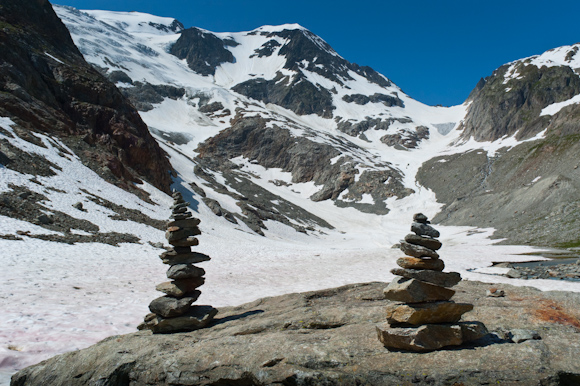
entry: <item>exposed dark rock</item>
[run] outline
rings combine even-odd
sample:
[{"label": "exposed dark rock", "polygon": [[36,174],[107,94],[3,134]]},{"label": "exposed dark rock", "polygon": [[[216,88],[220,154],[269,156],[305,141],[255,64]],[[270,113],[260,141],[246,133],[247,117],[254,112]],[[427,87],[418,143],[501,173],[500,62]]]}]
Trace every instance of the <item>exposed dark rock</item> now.
[{"label": "exposed dark rock", "polygon": [[516,135],[516,139],[526,139],[532,137],[547,127],[551,120],[550,116],[540,116],[541,110],[551,104],[567,100],[576,95],[580,94],[580,79],[573,69],[563,66],[539,67],[529,64],[527,60],[522,60],[515,64],[514,70],[517,74],[504,83],[506,75],[512,64],[507,64],[494,71],[492,75],[479,82],[468,98],[471,102],[464,123],[458,128],[463,130],[462,137],[467,138],[472,137],[479,141],[492,141],[507,136]]},{"label": "exposed dark rock", "polygon": [[431,226],[425,223],[413,222],[411,226],[411,231],[415,233],[416,235],[421,236],[426,236],[436,238],[440,236],[440,232],[435,229]]},{"label": "exposed dark rock", "polygon": [[362,94],[358,94],[344,95],[342,99],[348,103],[355,103],[360,105],[364,105],[368,103],[383,103],[385,106],[390,107],[395,106],[404,107],[403,101],[397,96],[375,93],[374,95],[368,96]]},{"label": "exposed dark rock", "polygon": [[107,78],[114,84],[118,83],[122,83],[133,84],[133,80],[124,72],[120,70],[115,70],[107,74]]},{"label": "exposed dark rock", "polygon": [[415,149],[423,139],[429,139],[429,129],[424,126],[418,126],[414,131],[404,130],[400,130],[395,134],[389,134],[384,136],[380,138],[380,141],[386,144],[386,145],[395,147],[398,146],[409,149]]},{"label": "exposed dark rock", "polygon": [[455,285],[460,282],[461,278],[460,274],[456,272],[441,272],[430,270],[420,270],[399,268],[395,268],[390,271],[395,275],[396,275],[408,278],[420,280],[425,282],[434,284],[439,286],[448,287],[456,286]]},{"label": "exposed dark rock", "polygon": [[411,279],[403,277],[396,277],[383,291],[386,299],[398,302],[413,303],[440,301],[445,301],[450,299],[455,293],[455,291],[436,285],[415,279]]},{"label": "exposed dark rock", "polygon": [[205,113],[211,113],[215,112],[219,110],[223,110],[224,108],[223,104],[220,102],[214,102],[204,105],[199,108],[199,111]]},{"label": "exposed dark rock", "polygon": [[381,130],[388,130],[391,124],[395,122],[406,123],[412,122],[412,120],[408,118],[390,118],[386,119],[376,118],[368,118],[363,121],[354,123],[349,121],[344,121],[340,120],[337,125],[338,130],[352,136],[356,136],[370,129]]},{"label": "exposed dark rock", "polygon": [[[54,12],[49,2],[44,0],[23,3],[15,0],[6,0],[2,2],[0,40],[0,64],[3,76],[0,82],[0,115],[12,118],[24,130],[40,131],[61,137],[90,134],[96,142],[107,146],[106,153],[118,159],[161,190],[169,191],[170,180],[168,172],[172,170],[166,157],[150,134],[136,111],[117,89],[96,70],[86,63],[73,42],[66,28]],[[48,54],[59,60],[52,59]]]},{"label": "exposed dark rock", "polygon": [[431,238],[419,236],[415,234],[408,234],[405,238],[406,242],[424,247],[435,251],[441,248],[442,243],[438,240]]},{"label": "exposed dark rock", "polygon": [[182,23],[177,20],[174,20],[169,26],[152,22],[150,22],[147,24],[161,31],[166,32],[170,32],[177,33],[182,31],[185,29]]},{"label": "exposed dark rock", "polygon": [[[387,350],[376,338],[375,327],[384,321],[385,308],[390,302],[379,296],[386,283],[354,284],[338,288],[262,299],[241,306],[220,308],[218,316],[208,328],[186,333],[162,335],[144,331],[108,338],[88,348],[63,354],[20,371],[12,378],[12,386],[116,384],[147,385],[271,385],[276,384],[299,385],[388,385],[407,384],[436,386],[465,385],[484,385],[488,383],[553,386],[574,383],[580,376],[577,359],[580,355],[580,343],[574,338],[580,325],[580,295],[576,293],[544,292],[528,287],[502,286],[510,296],[503,298],[490,298],[482,296],[489,284],[465,281],[456,286],[458,302],[474,303],[474,310],[464,315],[464,321],[477,320],[483,322],[492,333],[467,345],[427,353]],[[533,339],[517,344],[500,336],[518,329],[541,332],[542,340]],[[465,329],[460,332],[469,338],[477,337],[477,322],[460,323]]]},{"label": "exposed dark rock", "polygon": [[263,44],[260,48],[255,50],[255,54],[254,54],[249,57],[267,57],[271,56],[274,51],[276,47],[280,47],[282,45],[277,41],[272,39]]},{"label": "exposed dark rock", "polygon": [[194,71],[202,75],[215,75],[215,68],[221,64],[226,62],[233,63],[235,59],[230,51],[225,47],[237,44],[230,41],[224,41],[213,34],[205,32],[200,29],[194,27],[182,31],[180,37],[170,49],[170,53],[176,56],[180,59],[186,59],[189,67]]},{"label": "exposed dark rock", "polygon": [[153,109],[153,104],[159,104],[166,98],[177,100],[185,95],[185,89],[176,87],[169,85],[153,85],[149,83],[137,82],[132,82],[133,87],[125,87],[120,90],[133,104],[139,111],[149,111]]},{"label": "exposed dark rock", "polygon": [[332,96],[330,92],[323,88],[312,84],[300,73],[293,77],[292,83],[288,83],[289,77],[284,77],[279,71],[278,76],[271,80],[266,80],[262,78],[251,79],[238,84],[232,88],[232,90],[253,99],[278,105],[291,110],[300,115],[316,114],[329,119],[333,116],[332,112],[335,108],[332,102]]}]

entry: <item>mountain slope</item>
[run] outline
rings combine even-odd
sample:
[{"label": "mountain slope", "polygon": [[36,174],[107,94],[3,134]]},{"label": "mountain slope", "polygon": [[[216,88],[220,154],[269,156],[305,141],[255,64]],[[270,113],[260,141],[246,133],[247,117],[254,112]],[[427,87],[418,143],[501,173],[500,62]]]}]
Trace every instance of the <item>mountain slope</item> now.
[{"label": "mountain slope", "polygon": [[577,231],[580,220],[579,208],[580,174],[578,155],[580,151],[580,58],[576,54],[580,48],[580,43],[548,51],[543,54],[504,65],[479,84],[470,96],[470,105],[464,122],[462,136],[464,140],[471,137],[480,141],[506,142],[507,147],[496,146],[497,152],[471,151],[451,156],[438,157],[424,164],[418,175],[418,181],[436,192],[437,199],[446,204],[435,220],[445,224],[491,226],[497,229],[494,237],[505,238],[511,243],[578,247],[580,242]]},{"label": "mountain slope", "polygon": [[52,134],[62,138],[82,138],[89,146],[82,154],[87,164],[95,163],[109,170],[111,181],[116,180],[127,189],[142,176],[160,189],[168,191],[170,182],[169,173],[171,168],[164,154],[151,136],[137,112],[118,90],[85,61],[71,39],[68,32],[47,1],[21,3],[13,0],[2,1],[0,40],[0,64],[3,76],[0,82],[0,116],[9,117],[25,129]]}]

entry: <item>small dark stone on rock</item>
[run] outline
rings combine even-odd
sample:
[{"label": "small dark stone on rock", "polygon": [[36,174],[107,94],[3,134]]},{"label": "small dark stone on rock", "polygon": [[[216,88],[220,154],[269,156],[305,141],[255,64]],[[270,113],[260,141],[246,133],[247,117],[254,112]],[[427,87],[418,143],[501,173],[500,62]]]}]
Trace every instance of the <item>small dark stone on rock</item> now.
[{"label": "small dark stone on rock", "polygon": [[428,217],[421,213],[418,213],[413,216],[413,220],[416,222],[425,224],[429,224]]}]

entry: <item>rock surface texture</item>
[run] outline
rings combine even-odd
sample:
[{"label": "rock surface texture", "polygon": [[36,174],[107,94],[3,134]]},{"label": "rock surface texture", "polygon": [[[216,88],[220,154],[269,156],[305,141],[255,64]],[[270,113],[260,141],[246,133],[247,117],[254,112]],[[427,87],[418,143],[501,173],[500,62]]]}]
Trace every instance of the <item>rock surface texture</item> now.
[{"label": "rock surface texture", "polygon": [[435,239],[440,233],[429,224],[428,218],[423,213],[416,213],[413,218],[411,229],[415,234],[407,235],[400,245],[400,249],[406,254],[413,257],[398,258],[397,263],[403,269],[392,269],[392,273],[398,276],[383,291],[386,299],[396,302],[387,306],[387,322],[376,327],[379,340],[389,349],[406,350],[421,352],[437,350],[447,346],[455,346],[484,337],[488,332],[484,324],[479,322],[466,322],[458,323],[463,314],[473,309],[473,304],[457,303],[450,300],[457,292],[445,287],[453,287],[461,280],[458,273],[442,273],[444,266],[435,250],[441,248],[441,242]]},{"label": "rock surface texture", "polygon": [[[469,349],[445,349],[422,353],[385,349],[375,336],[375,326],[384,320],[384,309],[390,302],[380,294],[386,283],[379,282],[349,285],[338,288],[266,298],[235,307],[220,308],[220,312],[207,328],[180,334],[154,334],[145,330],[121,336],[113,336],[85,349],[63,354],[21,371],[12,378],[12,386],[153,385],[369,385],[377,386],[408,385],[450,386],[455,385],[527,385],[549,386],[578,384],[580,373],[577,359],[580,355],[580,294],[565,292],[543,292],[530,287],[501,286],[507,295],[500,298],[485,297],[489,284],[463,281],[455,286],[457,303],[475,304],[468,319],[482,321],[493,332],[482,338],[463,345]],[[478,325],[460,322],[451,330],[463,337],[477,331]],[[516,344],[521,329],[541,335]]]},{"label": "rock surface texture", "polygon": [[160,257],[164,264],[170,265],[166,275],[172,281],[161,283],[155,288],[166,295],[153,300],[149,306],[151,313],[145,316],[144,322],[138,326],[139,331],[148,329],[155,333],[171,333],[185,331],[191,331],[206,327],[213,319],[218,310],[210,306],[203,306],[191,305],[197,300],[201,293],[197,288],[204,284],[204,278],[205,270],[192,264],[210,260],[209,256],[191,251],[191,246],[198,245],[198,240],[194,236],[201,234],[198,225],[200,221],[192,216],[188,209],[189,204],[183,200],[181,193],[177,192],[173,194],[174,201],[171,218],[167,225],[166,238],[172,246],[167,252],[162,253]]}]

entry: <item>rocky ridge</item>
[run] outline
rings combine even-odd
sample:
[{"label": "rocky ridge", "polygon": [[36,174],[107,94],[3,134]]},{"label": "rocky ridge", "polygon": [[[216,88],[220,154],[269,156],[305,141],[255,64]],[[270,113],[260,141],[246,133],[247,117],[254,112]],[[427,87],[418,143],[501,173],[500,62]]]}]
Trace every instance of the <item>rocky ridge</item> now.
[{"label": "rocky ridge", "polygon": [[579,44],[557,48],[540,55],[505,64],[479,83],[468,99],[470,103],[464,122],[460,126],[462,141],[471,137],[479,141],[496,141],[508,136],[522,141],[489,153],[484,150],[472,150],[447,156],[436,157],[423,164],[417,175],[417,182],[435,191],[438,201],[446,204],[433,219],[436,223],[496,228],[494,237],[507,239],[504,243],[554,246],[567,248],[579,246],[575,230],[580,220],[578,209],[580,202],[576,193],[580,187],[580,165],[575,155],[580,151],[580,105],[572,102],[580,93],[580,59],[576,54]]},{"label": "rocky ridge", "polygon": [[576,359],[580,353],[580,340],[576,338],[580,330],[580,296],[574,293],[543,292],[527,287],[502,286],[505,297],[484,296],[490,285],[477,282],[462,281],[455,286],[457,301],[474,304],[474,309],[464,316],[483,322],[490,329],[490,334],[461,348],[446,349],[425,353],[386,350],[376,338],[375,327],[385,319],[385,307],[391,302],[383,298],[382,290],[386,283],[353,284],[337,288],[261,299],[241,306],[220,308],[218,316],[208,328],[181,334],[153,334],[147,330],[127,335],[110,337],[89,348],[64,354],[25,369],[13,376],[11,385],[88,385],[97,382],[105,384],[156,385],[221,385],[230,384],[263,385],[283,384],[292,385],[351,385],[366,384],[379,385],[408,384],[446,386],[462,384],[481,385],[492,383],[549,386],[575,384],[580,380],[580,373]]}]

